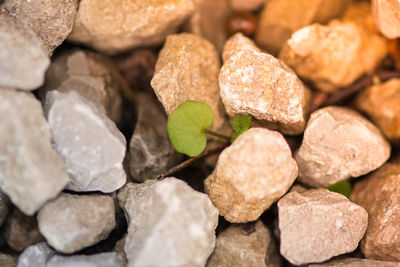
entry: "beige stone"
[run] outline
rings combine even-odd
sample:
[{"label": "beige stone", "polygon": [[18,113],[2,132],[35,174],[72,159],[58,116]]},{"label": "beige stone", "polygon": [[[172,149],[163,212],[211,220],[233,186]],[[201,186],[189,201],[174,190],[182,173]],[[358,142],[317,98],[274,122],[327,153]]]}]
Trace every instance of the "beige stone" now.
[{"label": "beige stone", "polygon": [[181,104],[189,100],[194,100],[206,103],[210,106],[214,114],[213,129],[217,130],[221,128],[225,120],[224,108],[219,96],[218,75],[220,67],[219,56],[214,46],[206,40],[194,34],[182,33],[168,36],[165,44],[159,55],[156,66],[155,74],[152,79],[151,84],[158,98],[163,105],[167,114],[169,114]]},{"label": "beige stone", "polygon": [[358,177],[367,173],[381,166],[390,157],[390,145],[385,139],[378,128],[358,113],[350,109],[342,107],[331,106],[318,110],[312,113],[304,134],[302,145],[296,153],[295,158],[299,168],[299,180],[308,185],[316,187],[323,187],[351,177]]},{"label": "beige stone", "polygon": [[328,191],[327,189],[313,189],[302,193],[294,192],[289,193],[278,201],[279,228],[281,236],[280,251],[282,255],[293,264],[297,265],[315,262],[322,262],[335,256],[350,252],[356,249],[367,228],[368,220],[368,214],[363,208],[351,202],[344,196],[340,194]]},{"label": "beige stone", "polygon": [[223,57],[224,62],[219,75],[220,94],[226,110],[230,116],[235,116],[241,114],[250,115],[266,124],[271,124],[286,134],[299,134],[303,132],[306,122],[305,118],[308,106],[309,96],[309,91],[298,78],[295,73],[282,62],[274,57],[258,49],[253,42],[242,34],[238,33],[229,39],[224,46]]},{"label": "beige stone", "polygon": [[298,0],[294,1],[290,0],[269,0],[265,5],[260,16],[260,20],[255,39],[258,45],[274,55],[277,55],[283,45],[290,37],[293,32],[313,22],[325,23],[330,20],[341,15],[345,10],[351,1],[349,0]]},{"label": "beige stone", "polygon": [[378,170],[359,182],[355,184],[351,197],[351,200],[365,208],[369,215],[368,229],[364,238],[361,244],[362,251],[366,258],[387,261],[400,261],[400,236],[397,234],[400,230],[400,215],[398,193],[400,189],[400,162],[388,163]]},{"label": "beige stone", "polygon": [[249,234],[243,233],[242,225],[232,225],[221,233],[219,235],[216,242],[216,246],[214,252],[210,257],[207,263],[207,267],[222,267],[226,266],[235,267],[247,266],[258,267],[280,267],[280,256],[270,231],[260,220],[255,225],[255,231]]},{"label": "beige stone", "polygon": [[236,139],[233,144],[224,150],[219,156],[216,167],[213,172],[205,181],[205,190],[216,207],[219,209],[220,215],[224,216],[227,220],[234,223],[254,221],[267,209],[284,194],[286,193],[294,181],[297,175],[297,165],[292,157],[290,149],[284,138],[280,133],[263,128],[251,128]]},{"label": "beige stone", "polygon": [[82,0],[79,4],[78,13],[74,25],[73,30],[68,38],[69,40],[87,45],[107,54],[114,54],[129,50],[136,47],[141,46],[158,45],[162,43],[168,35],[177,31],[178,27],[188,19],[194,11],[194,4],[192,0],[113,0],[106,1],[99,0]]},{"label": "beige stone", "polygon": [[231,8],[236,11],[254,11],[260,8],[267,0],[228,0]]},{"label": "beige stone", "polygon": [[400,94],[400,79],[392,79],[384,83],[372,86],[366,89],[357,97],[356,102],[357,108],[366,113],[381,130],[387,138],[396,143],[400,142],[400,108],[399,104]]},{"label": "beige stone", "polygon": [[331,261],[326,263],[320,264],[313,264],[308,267],[396,267],[400,266],[400,263],[397,262],[381,261],[367,259],[355,258],[342,258],[344,259],[339,259]]},{"label": "beige stone", "polygon": [[15,267],[17,266],[17,262],[16,258],[11,255],[6,254],[2,253],[0,253],[0,266],[5,267]]},{"label": "beige stone", "polygon": [[371,0],[372,8],[372,12],[374,19],[376,25],[380,32],[386,37],[390,39],[394,39],[400,37],[400,2],[397,0]]}]

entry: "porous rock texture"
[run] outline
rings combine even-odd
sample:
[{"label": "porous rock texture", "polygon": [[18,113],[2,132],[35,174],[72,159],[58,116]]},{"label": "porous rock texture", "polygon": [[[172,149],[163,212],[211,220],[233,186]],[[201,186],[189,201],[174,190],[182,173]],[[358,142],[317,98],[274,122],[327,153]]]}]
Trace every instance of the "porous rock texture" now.
[{"label": "porous rock texture", "polygon": [[76,13],[77,7],[76,0],[28,0],[30,1],[22,0],[5,0],[3,4],[0,7],[5,9],[21,23],[31,28],[41,40],[44,48],[48,56],[50,57],[56,47],[57,47],[65,40],[72,29]]},{"label": "porous rock texture", "polygon": [[39,87],[43,84],[46,70],[50,63],[50,61],[45,52],[40,40],[32,30],[27,26],[21,24],[5,10],[0,9],[0,47],[3,49],[0,49],[0,87],[15,88],[26,90],[33,90]]},{"label": "porous rock texture", "polygon": [[64,253],[72,253],[86,247],[93,245],[106,238],[115,226],[115,214],[114,201],[110,196],[94,194],[90,195],[75,195],[62,193],[58,198],[46,204],[39,212],[37,218],[40,231],[46,239],[49,244],[58,251]]},{"label": "porous rock texture", "polygon": [[164,41],[167,36],[177,31],[178,27],[188,19],[194,11],[194,4],[192,0],[114,0],[107,1],[99,0],[81,0],[79,4],[78,12],[75,20],[73,30],[68,38],[69,40],[87,45],[107,54],[114,54],[126,51],[139,46],[159,45]]},{"label": "porous rock texture", "polygon": [[229,39],[225,44],[223,54],[224,63],[221,69],[219,76],[220,95],[228,115],[233,116],[241,114],[251,115],[256,119],[269,124],[273,124],[281,131],[286,134],[299,134],[303,132],[306,122],[305,118],[308,106],[309,95],[309,91],[298,78],[294,72],[282,62],[269,54],[263,52],[255,46],[254,42],[239,32]]},{"label": "porous rock texture", "polygon": [[269,130],[264,128],[251,128],[236,139],[233,144],[224,150],[219,156],[216,167],[212,173],[205,181],[205,190],[214,204],[219,210],[220,214],[227,220],[234,223],[241,223],[255,220],[278,199],[287,192],[289,188],[297,177],[297,165],[293,158],[289,147],[282,135],[278,132]]},{"label": "porous rock texture", "polygon": [[296,153],[295,158],[299,168],[299,180],[308,185],[316,187],[324,187],[342,180],[352,177],[357,177],[366,174],[379,167],[389,158],[391,147],[377,127],[363,117],[358,113],[348,108],[332,106],[329,106],[318,110],[312,113],[305,130],[302,145]]},{"label": "porous rock texture", "polygon": [[397,0],[372,0],[371,2],[372,8],[372,12],[376,26],[379,30],[386,38],[393,39],[400,37],[400,12],[399,14],[400,6],[400,2]]},{"label": "porous rock texture", "polygon": [[296,192],[290,192],[278,201],[279,228],[281,241],[280,246],[280,251],[282,255],[293,264],[297,265],[315,262],[322,262],[329,259],[334,256],[350,252],[356,249],[367,228],[368,220],[368,214],[363,208],[351,202],[344,196],[340,194],[328,191],[327,189],[313,189],[302,193]]},{"label": "porous rock texture", "polygon": [[175,178],[167,178],[161,181],[147,181],[142,184],[129,183],[119,192],[118,197],[121,206],[125,212],[128,222],[128,234],[126,238],[124,249],[128,259],[128,266],[204,266],[215,245],[215,230],[218,220],[218,211],[212,204],[207,195],[193,190],[184,182]]},{"label": "porous rock texture", "polygon": [[31,93],[21,92],[0,88],[0,117],[5,119],[0,120],[0,186],[3,192],[7,194],[15,205],[24,213],[28,215],[32,215],[47,201],[55,197],[62,190],[69,180],[66,169],[62,160],[53,148],[51,142],[51,137],[49,128],[43,113],[41,104]]}]

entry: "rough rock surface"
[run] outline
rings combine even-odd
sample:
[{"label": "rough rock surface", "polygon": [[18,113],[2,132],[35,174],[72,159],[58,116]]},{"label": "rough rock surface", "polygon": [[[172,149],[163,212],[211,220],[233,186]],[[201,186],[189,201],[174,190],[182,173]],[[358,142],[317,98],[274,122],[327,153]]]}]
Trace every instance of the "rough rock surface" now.
[{"label": "rough rock surface", "polygon": [[114,72],[110,67],[111,61],[102,55],[85,50],[74,50],[62,54],[53,60],[46,74],[46,81],[44,87],[39,91],[43,99],[47,92],[55,89],[60,92],[75,91],[92,102],[105,114],[116,123],[121,119],[122,100],[120,93],[120,86]]},{"label": "rough rock surface", "polygon": [[195,191],[184,182],[175,178],[167,178],[161,181],[148,181],[143,184],[128,183],[118,194],[120,205],[124,210],[128,220],[128,233],[124,249],[128,259],[128,266],[204,266],[215,245],[215,230],[218,219],[218,211],[205,194]]},{"label": "rough rock surface", "polygon": [[348,108],[331,106],[317,110],[312,114],[305,130],[302,145],[296,153],[295,158],[299,168],[299,180],[308,185],[317,187],[326,186],[351,177],[358,177],[367,173],[381,166],[390,157],[390,145],[385,139],[377,127],[363,117],[358,113]]},{"label": "rough rock surface", "polygon": [[229,39],[224,46],[223,56],[224,62],[219,75],[220,92],[222,100],[229,115],[231,116],[242,114],[252,115],[255,119],[264,121],[268,123],[275,123],[281,131],[287,134],[299,134],[303,132],[306,123],[305,116],[307,109],[309,97],[309,91],[297,77],[295,73],[282,62],[257,48],[253,42],[242,34],[238,33]]},{"label": "rough rock surface", "polygon": [[262,267],[280,267],[280,257],[272,236],[270,231],[260,220],[255,225],[255,232],[251,233],[247,235],[243,233],[242,225],[233,225],[221,233],[219,235],[216,242],[216,246],[214,252],[209,259],[207,263],[208,267],[228,266],[233,267],[247,266]]},{"label": "rough rock surface", "polygon": [[400,162],[388,163],[384,166],[361,181],[356,183],[351,196],[351,200],[365,208],[369,215],[369,219],[367,232],[361,244],[362,251],[366,258],[390,261],[400,261],[400,237],[397,233],[400,229],[400,215],[398,193],[400,189]]},{"label": "rough rock surface", "polygon": [[27,1],[23,0],[5,0],[4,4],[0,6],[2,8],[8,10],[10,14],[14,16],[19,22],[28,26],[34,31],[41,40],[44,48],[49,56],[52,54],[53,50],[65,40],[72,29],[76,13],[76,9],[77,5],[75,0],[61,0],[56,1],[50,0],[31,0]]},{"label": "rough rock surface", "polygon": [[334,256],[350,252],[356,249],[367,228],[368,220],[368,214],[363,208],[351,202],[344,196],[340,194],[328,191],[327,189],[312,189],[303,193],[293,192],[286,194],[278,203],[279,228],[281,241],[280,248],[281,254],[293,264],[299,265],[314,262],[322,262]]},{"label": "rough rock surface", "polygon": [[[369,7],[367,3],[364,2],[351,8],[346,13],[342,21],[336,20],[332,21],[326,26],[315,24],[300,29],[294,33],[281,50],[279,58],[295,71],[302,78],[312,81],[317,88],[326,92],[333,92],[352,83],[364,73],[373,71],[386,54],[387,50],[386,46],[386,42],[377,32],[373,25]],[[359,10],[355,10],[358,6]]]},{"label": "rough rock surface", "polygon": [[[295,1],[289,0],[268,0],[263,9],[260,15],[259,26],[258,26],[255,38],[258,45],[274,55],[277,55],[283,45],[290,37],[293,32],[313,22],[325,23],[334,18],[339,16],[344,12],[351,2],[350,0],[299,0]],[[237,0],[237,2],[246,3],[252,1],[243,1]]]},{"label": "rough rock surface", "polygon": [[293,158],[289,147],[282,135],[280,133],[263,128],[251,128],[236,139],[233,144],[224,150],[219,156],[216,167],[213,172],[205,181],[205,189],[215,206],[219,209],[220,215],[224,216],[228,221],[235,223],[253,221],[257,219],[261,214],[283,195],[287,192],[289,188],[297,177],[297,165]]},{"label": "rough rock surface", "polygon": [[97,107],[74,91],[63,93],[56,91],[50,91],[46,96],[45,110],[52,135],[54,146],[64,160],[71,179],[71,181],[66,188],[76,191],[93,191],[112,192],[118,189],[124,185],[126,181],[126,175],[122,165],[125,154],[126,141],[124,137],[113,122],[100,111]]},{"label": "rough rock surface", "polygon": [[376,26],[382,34],[386,37],[390,39],[394,39],[400,37],[400,12],[399,14],[400,6],[400,2],[397,0],[371,0],[372,8],[372,12]]},{"label": "rough rock surface", "polygon": [[218,76],[220,65],[219,56],[214,46],[206,40],[193,34],[183,33],[168,36],[165,44],[159,55],[156,66],[155,74],[152,79],[151,84],[158,98],[163,105],[165,110],[168,115],[181,104],[189,100],[194,100],[206,103],[210,106],[214,114],[213,129],[216,130],[221,128],[224,122],[224,109],[219,95]]},{"label": "rough rock surface", "polygon": [[266,2],[268,1],[264,0],[245,0],[247,1],[239,0],[228,0],[230,8],[231,8],[236,11],[254,11],[258,9]]},{"label": "rough rock surface", "polygon": [[399,144],[400,140],[400,108],[399,104],[400,94],[400,79],[392,79],[382,84],[372,86],[366,89],[357,97],[356,104],[357,108],[366,113],[382,131],[388,139]]},{"label": "rough rock surface", "polygon": [[167,36],[177,31],[178,27],[190,17],[194,10],[194,4],[192,0],[154,0],[150,1],[136,0],[113,0],[109,1],[97,0],[81,0],[79,6],[78,13],[74,25],[73,30],[68,39],[72,41],[82,43],[92,47],[104,53],[113,54],[129,50],[135,47],[141,46],[158,45],[162,43]]},{"label": "rough rock surface", "polygon": [[38,227],[36,216],[27,216],[21,213],[18,209],[14,209],[7,221],[5,232],[5,239],[12,250],[20,252],[29,246],[44,241],[43,237],[40,233]]},{"label": "rough rock surface", "polygon": [[16,259],[11,255],[9,255],[4,253],[0,253],[0,266],[5,267],[15,267],[16,265]]},{"label": "rough rock surface", "polygon": [[140,93],[136,94],[137,100],[137,122],[130,142],[128,160],[130,174],[135,181],[142,182],[148,179],[156,178],[160,174],[175,165],[181,157],[179,155],[175,150],[169,139],[167,131],[167,117],[157,101],[151,94]]},{"label": "rough rock surface", "polygon": [[397,262],[379,261],[367,259],[353,258],[342,258],[344,259],[340,259],[332,261],[322,264],[313,264],[308,267],[396,267],[400,266],[400,263]]},{"label": "rough rock surface", "polygon": [[46,201],[54,197],[62,190],[69,180],[65,167],[62,160],[52,147],[50,132],[44,116],[40,102],[34,98],[32,94],[23,92],[19,92],[12,90],[0,89],[0,118],[8,118],[0,121],[0,187],[10,198],[15,205],[26,214],[31,215],[37,211]]},{"label": "rough rock surface", "polygon": [[51,258],[46,265],[46,267],[125,267],[126,265],[125,261],[122,255],[114,252],[104,252],[104,253],[89,255],[85,255],[65,256],[57,255]]},{"label": "rough rock surface", "polygon": [[21,24],[6,11],[0,9],[0,47],[3,47],[0,50],[0,87],[10,87],[25,90],[33,90],[41,86],[44,81],[45,72],[50,63],[50,61],[43,49],[40,39],[36,35],[30,28]]},{"label": "rough rock surface", "polygon": [[0,226],[2,225],[6,218],[10,209],[10,202],[8,196],[0,189]]},{"label": "rough rock surface", "polygon": [[19,256],[18,261],[18,267],[45,267],[48,260],[55,254],[54,250],[49,247],[46,242],[42,242],[35,245],[29,247],[25,249],[23,253]]},{"label": "rough rock surface", "polygon": [[46,204],[39,212],[37,217],[40,232],[42,233],[50,245],[58,251],[65,253],[72,253],[81,249],[97,243],[106,238],[111,231],[115,226],[115,212],[114,203],[111,197],[103,195],[75,195],[63,193],[53,201]]}]

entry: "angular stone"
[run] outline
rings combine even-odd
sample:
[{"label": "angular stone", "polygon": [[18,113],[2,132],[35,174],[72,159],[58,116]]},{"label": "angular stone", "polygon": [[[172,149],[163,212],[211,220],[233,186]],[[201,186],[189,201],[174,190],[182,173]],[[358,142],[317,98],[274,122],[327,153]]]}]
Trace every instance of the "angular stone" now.
[{"label": "angular stone", "polygon": [[263,128],[251,128],[236,139],[233,144],[224,150],[219,156],[216,167],[213,172],[205,181],[205,190],[216,207],[219,209],[220,215],[224,216],[228,221],[235,223],[253,221],[255,220],[276,201],[287,192],[297,176],[297,166],[295,161],[292,157],[290,149],[284,138],[280,133]]},{"label": "angular stone", "polygon": [[293,192],[289,193],[278,201],[279,224],[280,236],[281,240],[280,249],[281,254],[289,261],[293,264],[299,265],[314,262],[322,262],[334,256],[350,252],[356,249],[367,228],[368,220],[368,214],[363,208],[351,202],[344,196],[340,194],[328,191],[327,189],[312,189],[303,193]]},{"label": "angular stone", "polygon": [[104,195],[90,194],[92,195],[75,195],[62,193],[57,199],[46,204],[39,212],[37,217],[40,231],[44,236],[50,245],[62,253],[72,253],[86,247],[93,245],[106,238],[115,226],[115,212],[114,203],[111,197]]},{"label": "angular stone", "polygon": [[270,231],[260,220],[255,225],[255,232],[246,235],[243,231],[241,225],[233,225],[221,233],[219,235],[216,242],[216,246],[214,252],[209,259],[207,263],[207,267],[229,266],[233,267],[248,266],[280,267],[280,257],[272,236]]},{"label": "angular stone", "polygon": [[75,18],[77,5],[75,0],[64,0],[60,1],[46,0],[32,0],[28,1],[20,0],[5,0],[4,4],[0,6],[0,7],[5,9],[21,23],[31,28],[41,40],[44,48],[49,56],[52,54],[53,50],[61,44],[65,40],[72,29],[73,23]]},{"label": "angular stone", "polygon": [[151,94],[140,93],[136,94],[137,100],[137,119],[135,128],[130,142],[128,159],[130,174],[135,181],[142,182],[148,179],[153,179],[177,163],[181,157],[175,150],[169,139],[167,131],[167,117],[157,101]]},{"label": "angular stone", "polygon": [[377,127],[363,117],[358,113],[348,108],[332,106],[320,109],[312,113],[304,134],[302,145],[296,153],[295,158],[299,168],[299,180],[308,185],[316,187],[324,187],[342,180],[352,177],[357,177],[366,174],[379,167],[389,158],[391,149],[389,144],[385,139]]},{"label": "angular stone", "polygon": [[0,266],[5,267],[15,267],[16,265],[16,259],[11,255],[3,253],[0,253]]},{"label": "angular stone", "polygon": [[10,209],[10,202],[8,197],[0,188],[0,226],[2,225],[6,218]]},{"label": "angular stone", "polygon": [[152,79],[151,84],[158,98],[163,105],[165,110],[168,115],[181,104],[189,100],[194,100],[206,103],[210,106],[214,114],[213,129],[217,130],[221,128],[225,120],[224,109],[219,95],[218,76],[220,65],[219,56],[213,45],[209,42],[194,34],[182,33],[168,36],[165,44],[159,55],[156,66],[155,74]]},{"label": "angular stone", "polygon": [[400,261],[400,237],[397,233],[400,229],[399,220],[400,216],[398,194],[400,187],[400,162],[386,163],[382,168],[371,174],[366,178],[355,184],[351,197],[352,201],[360,205],[366,209],[369,215],[369,219],[367,232],[361,244],[362,251],[366,258],[389,261]]},{"label": "angular stone", "polygon": [[167,178],[161,181],[149,181],[143,184],[128,183],[118,194],[120,205],[124,210],[128,220],[128,234],[125,242],[125,250],[128,260],[128,266],[204,266],[215,245],[215,230],[218,219],[218,211],[205,194],[195,191],[184,182],[175,178]]},{"label": "angular stone", "polygon": [[84,50],[73,50],[62,54],[54,59],[46,74],[46,81],[44,87],[40,89],[40,94],[43,99],[46,93],[51,90],[55,90],[62,92],[75,91],[92,102],[107,116],[116,123],[121,119],[122,105],[122,101],[120,93],[120,85],[116,76],[112,68],[112,62],[107,58],[99,54]]},{"label": "angular stone", "polygon": [[14,209],[7,221],[5,232],[5,238],[7,242],[11,249],[15,251],[20,252],[29,246],[33,245],[40,242],[44,241],[43,237],[40,233],[38,227],[36,216],[27,216],[21,213],[18,209]]},{"label": "angular stone", "polygon": [[62,93],[55,91],[50,91],[46,96],[45,110],[52,135],[55,148],[64,160],[71,179],[71,181],[66,188],[76,191],[93,191],[112,192],[118,189],[124,185],[126,181],[126,175],[122,165],[125,154],[126,142],[124,137],[113,122],[107,117],[95,106],[85,98],[73,91]]},{"label": "angular stone", "polygon": [[85,255],[65,256],[57,255],[51,258],[46,265],[46,267],[125,267],[126,265],[125,261],[121,254],[113,252],[104,252],[104,253],[89,255]]},{"label": "angular stone", "polygon": [[228,0],[231,8],[236,11],[254,11],[258,9],[266,2],[268,1],[264,0],[245,0],[247,1],[239,0]]},{"label": "angular stone", "polygon": [[10,198],[13,203],[23,212],[28,215],[32,215],[48,200],[53,198],[62,190],[69,180],[65,167],[61,159],[52,147],[50,132],[44,116],[40,102],[34,98],[32,94],[23,92],[19,92],[12,90],[0,89],[0,117],[8,119],[0,120],[0,187]]},{"label": "angular stone", "polygon": [[[256,34],[255,39],[258,45],[274,55],[277,55],[284,44],[290,37],[293,32],[313,22],[325,23],[332,19],[341,15],[346,9],[351,2],[350,0],[299,0],[295,1],[289,0],[268,0],[260,15],[259,25]],[[240,1],[244,3],[249,1]]]},{"label": "angular stone", "polygon": [[400,108],[398,104],[398,100],[400,97],[400,79],[392,79],[388,81],[378,85],[371,86],[360,93],[356,100],[356,104],[357,108],[366,113],[381,130],[387,138],[396,143],[400,143]]},{"label": "angular stone", "polygon": [[400,16],[399,12],[400,8],[400,2],[396,0],[371,0],[372,8],[372,12],[376,26],[382,34],[386,37],[390,39],[394,39],[400,37]]},{"label": "angular stone", "polygon": [[135,47],[141,46],[158,45],[162,43],[167,36],[177,31],[180,25],[188,19],[192,14],[194,10],[194,4],[192,0],[156,0],[152,1],[142,0],[124,1],[118,0],[105,1],[101,0],[82,0],[79,4],[78,14],[77,14],[72,33],[68,37],[69,40],[87,45],[107,54],[113,54],[129,50]]},{"label": "angular stone", "polygon": [[25,249],[23,253],[19,256],[18,261],[18,267],[46,267],[46,264],[49,259],[54,256],[55,253],[53,249],[52,249],[44,242],[42,242],[35,245],[29,247]]},{"label": "angular stone", "polygon": [[344,259],[340,259],[332,261],[322,264],[313,264],[309,266],[311,267],[396,267],[400,266],[400,263],[397,262],[379,261],[367,259],[353,258],[342,258]]},{"label": "angular stone", "polygon": [[0,49],[0,87],[10,87],[25,90],[33,90],[39,87],[43,84],[46,70],[50,63],[50,61],[43,49],[40,39],[36,35],[30,28],[21,24],[6,11],[0,9],[0,47],[3,49]]},{"label": "angular stone", "polygon": [[220,94],[226,110],[230,116],[235,116],[241,114],[245,114],[250,115],[266,124],[273,124],[282,132],[288,134],[299,134],[303,132],[306,122],[305,118],[308,106],[309,94],[308,90],[297,77],[295,73],[282,62],[270,55],[262,52],[255,45],[252,41],[240,33],[238,33],[229,39],[224,46],[223,58],[224,62],[219,75]]}]

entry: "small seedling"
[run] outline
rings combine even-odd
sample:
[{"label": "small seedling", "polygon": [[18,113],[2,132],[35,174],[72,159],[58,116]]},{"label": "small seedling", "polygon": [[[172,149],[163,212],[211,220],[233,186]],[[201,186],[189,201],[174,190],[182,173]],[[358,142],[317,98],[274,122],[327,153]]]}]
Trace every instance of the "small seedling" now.
[{"label": "small seedling", "polygon": [[203,152],[206,146],[207,140],[206,134],[212,135],[232,142],[241,134],[245,132],[250,127],[251,121],[251,116],[243,115],[239,116],[234,119],[233,126],[234,132],[232,137],[226,136],[207,129],[207,128],[211,126],[213,121],[213,113],[209,105],[204,103],[190,100],[177,107],[169,116],[167,126],[168,135],[173,145],[178,152],[183,153],[193,158]]},{"label": "small seedling", "polygon": [[346,180],[342,181],[340,181],[330,185],[326,187],[328,190],[334,192],[342,194],[348,198],[350,198],[350,197],[352,190],[352,186],[350,182]]}]

